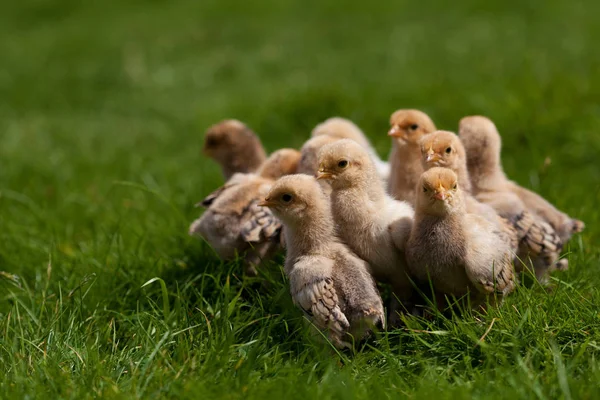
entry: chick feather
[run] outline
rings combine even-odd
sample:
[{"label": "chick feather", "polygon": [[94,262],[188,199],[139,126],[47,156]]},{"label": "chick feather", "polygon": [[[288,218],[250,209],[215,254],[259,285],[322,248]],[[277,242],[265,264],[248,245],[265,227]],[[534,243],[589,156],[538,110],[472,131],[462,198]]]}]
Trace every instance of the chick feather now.
[{"label": "chick feather", "polygon": [[565,270],[568,266],[568,261],[559,259],[564,243],[551,225],[529,210],[520,197],[511,190],[512,183],[508,180],[502,168],[500,157],[501,149],[501,138],[494,124],[487,118],[478,116],[464,117],[459,124],[459,136],[466,150],[467,166],[476,199],[493,207],[498,214],[511,222],[517,231],[519,239],[520,250],[518,256],[522,263],[517,263],[518,269],[531,265],[537,278],[544,283],[547,279],[547,273],[556,268]]},{"label": "chick feather", "polygon": [[393,113],[390,118],[390,128],[388,135],[392,137],[392,150],[390,154],[389,161],[391,168],[390,176],[387,187],[388,191],[395,199],[405,201],[413,205],[416,198],[415,187],[423,171],[420,159],[421,155],[419,141],[423,135],[435,131],[436,129],[434,124],[430,117],[422,111],[410,109],[401,109]]},{"label": "chick feather", "polygon": [[506,233],[481,216],[467,213],[456,173],[446,168],[434,167],[423,173],[419,183],[414,225],[408,242],[406,254],[409,270],[418,282],[431,282],[438,293],[459,298],[464,297],[468,298],[472,306],[480,306],[489,295],[496,295],[502,298],[514,289],[511,243],[506,238]]},{"label": "chick feather", "polygon": [[285,271],[290,281],[290,291],[294,302],[314,324],[318,328],[326,331],[333,344],[337,347],[348,347],[353,336],[358,340],[368,336],[374,326],[383,327],[384,321],[382,301],[374,282],[368,271],[368,265],[339,240],[335,233],[329,200],[314,177],[303,174],[285,176],[276,182],[262,204],[270,209],[284,223],[287,249]]},{"label": "chick feather", "polygon": [[367,151],[352,140],[344,139],[322,147],[319,156],[319,179],[326,179],[330,184],[333,216],[339,236],[358,256],[367,261],[375,278],[379,281],[390,283],[394,292],[394,296],[407,305],[412,292],[412,286],[406,272],[406,265],[404,257],[404,249],[412,223],[414,213],[412,208],[408,203],[395,200],[388,196],[382,183],[377,177],[377,171]]},{"label": "chick feather", "polygon": [[199,235],[207,241],[220,257],[227,260],[232,259],[238,254],[244,254],[245,260],[245,274],[250,275],[256,275],[256,266],[271,256],[279,248],[280,241],[281,223],[269,210],[258,206],[258,202],[266,195],[277,177],[296,172],[297,167],[300,157],[300,152],[292,149],[282,149],[273,153],[261,166],[256,173],[236,173],[220,188],[208,195],[200,204],[208,208],[200,217],[192,223],[188,231],[192,235]]}]

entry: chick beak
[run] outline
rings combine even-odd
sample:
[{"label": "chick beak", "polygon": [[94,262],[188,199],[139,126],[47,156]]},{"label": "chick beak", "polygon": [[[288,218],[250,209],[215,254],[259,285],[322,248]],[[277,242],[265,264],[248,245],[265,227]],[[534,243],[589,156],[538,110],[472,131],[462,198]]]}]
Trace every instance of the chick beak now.
[{"label": "chick beak", "polygon": [[448,197],[446,189],[442,186],[440,185],[435,191],[434,198],[438,200],[445,201]]},{"label": "chick beak", "polygon": [[441,157],[430,148],[427,153],[426,163],[436,162],[440,161]]},{"label": "chick beak", "polygon": [[402,132],[399,126],[397,125],[393,125],[389,131],[388,134],[388,136],[395,137],[403,137]]},{"label": "chick beak", "polygon": [[274,204],[269,198],[265,198],[262,202],[258,203],[258,206],[263,207],[270,207],[274,205]]},{"label": "chick beak", "polygon": [[319,169],[316,179],[319,180],[328,180],[335,179],[336,177],[333,173],[326,171],[328,170],[323,169]]},{"label": "chick beak", "polygon": [[335,175],[334,173],[327,170],[328,169],[320,165],[319,170],[319,172],[317,172],[317,180],[326,179],[335,179]]}]

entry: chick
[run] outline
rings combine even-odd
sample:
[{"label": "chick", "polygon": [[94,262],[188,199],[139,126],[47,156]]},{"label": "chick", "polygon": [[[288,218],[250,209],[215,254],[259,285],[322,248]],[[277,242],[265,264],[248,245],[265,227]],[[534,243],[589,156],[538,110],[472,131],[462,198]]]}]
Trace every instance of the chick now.
[{"label": "chick", "polygon": [[[272,154],[262,166],[257,170],[257,175],[262,178],[274,181],[283,176],[297,173],[301,159],[301,153],[294,149],[280,149]],[[270,228],[272,216],[268,209],[257,206],[257,201],[255,198],[249,207],[253,217],[248,220],[242,227],[242,236],[248,242],[259,242],[270,236],[271,228]],[[284,246],[283,235],[280,235],[281,245]]]},{"label": "chick", "polygon": [[492,222],[499,225],[504,225],[508,222],[503,219],[499,219],[498,215],[492,207],[476,200],[471,194],[471,184],[466,163],[466,156],[464,147],[456,134],[448,131],[436,131],[425,135],[420,139],[421,155],[421,163],[424,171],[434,167],[445,167],[450,169],[457,174],[459,183],[464,199],[467,212],[480,215]]},{"label": "chick", "polygon": [[372,158],[380,178],[386,181],[389,179],[390,171],[390,164],[381,160],[381,159],[366,136],[358,126],[351,121],[347,119],[339,117],[333,117],[326,120],[315,127],[312,132],[312,136],[315,137],[323,135],[328,135],[340,139],[351,139],[355,141],[360,145],[367,150],[369,154]]},{"label": "chick", "polygon": [[323,147],[319,153],[319,170],[318,179],[329,180],[332,189],[331,198],[333,215],[339,236],[358,256],[368,262],[375,278],[379,281],[390,283],[397,298],[405,304],[411,295],[412,286],[406,272],[406,265],[404,257],[404,251],[412,223],[414,211],[408,203],[394,200],[387,195],[383,183],[378,178],[376,168],[368,152],[353,140],[343,139]]},{"label": "chick", "polygon": [[392,149],[389,161],[391,168],[390,177],[388,183],[388,191],[396,200],[403,200],[413,204],[416,198],[415,188],[421,175],[423,170],[420,160],[421,156],[419,142],[422,136],[436,130],[434,123],[428,115],[418,110],[408,109],[401,109],[393,113],[390,118],[391,128],[387,134],[392,137]]},{"label": "chick", "polygon": [[502,168],[500,157],[501,147],[501,138],[492,122],[484,117],[475,116],[463,118],[459,124],[459,136],[465,148],[467,159],[467,166],[472,185],[472,190],[476,199],[493,207],[499,215],[509,220],[518,231],[521,247],[519,254],[520,258],[524,261],[531,258],[537,279],[543,282],[547,279],[547,273],[554,268],[563,269],[568,268],[568,260],[558,260],[563,243],[557,235],[552,226],[529,211],[525,204],[511,189],[512,184],[506,177]]},{"label": "chick", "polygon": [[229,260],[235,258],[236,254],[244,255],[244,269],[247,276],[256,276],[256,268],[263,260],[268,259],[280,244],[279,237],[281,229],[281,224],[272,214],[269,210],[258,206],[258,202],[268,193],[275,179],[296,172],[300,156],[298,151],[290,149],[282,149],[273,153],[259,169],[258,173],[254,174],[236,173],[227,181],[225,185],[209,195],[199,204],[207,208],[203,215],[192,223],[189,229],[190,235],[198,235],[204,238],[213,248],[222,259]]},{"label": "chick", "polygon": [[224,177],[227,181],[233,174],[238,172],[243,173],[255,172],[265,161],[267,157],[264,149],[259,139],[254,132],[241,122],[237,120],[232,119],[222,121],[208,128],[204,140],[204,154],[213,159],[220,165]]},{"label": "chick", "polygon": [[467,295],[472,305],[479,305],[490,295],[505,296],[514,289],[514,278],[512,262],[513,254],[503,232],[499,231],[496,226],[480,216],[467,213],[457,176],[454,172],[446,168],[434,167],[423,173],[419,181],[414,223],[407,246],[406,255],[409,270],[419,283],[427,283],[430,279],[435,292],[459,298]]},{"label": "chick", "polygon": [[471,193],[471,185],[466,164],[466,157],[465,150],[457,135],[452,132],[439,130],[425,135],[420,139],[421,159],[422,167],[426,170],[433,166],[449,168],[455,172],[458,177],[458,181],[462,191],[467,193]]},{"label": "chick", "polygon": [[368,265],[355,254],[335,236],[333,219],[329,202],[314,177],[303,174],[285,176],[275,183],[261,205],[269,208],[284,223],[287,248],[285,270],[290,282],[290,290],[294,302],[312,321],[317,327],[328,332],[329,337],[334,345],[339,348],[349,346],[350,335],[359,340],[366,336],[373,326],[384,327],[384,318],[382,301],[374,282],[368,270]]}]

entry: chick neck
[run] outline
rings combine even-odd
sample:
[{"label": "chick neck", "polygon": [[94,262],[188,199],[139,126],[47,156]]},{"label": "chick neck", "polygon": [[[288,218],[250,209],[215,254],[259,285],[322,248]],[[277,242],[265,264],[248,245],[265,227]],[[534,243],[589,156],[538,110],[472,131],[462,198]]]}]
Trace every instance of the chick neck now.
[{"label": "chick neck", "polygon": [[238,172],[246,173],[249,172],[254,172],[252,171],[259,167],[248,160],[244,160],[236,154],[232,152],[228,154],[221,162],[221,166],[222,174],[228,179],[234,174]]},{"label": "chick neck", "polygon": [[313,254],[317,254],[324,251],[335,236],[334,226],[334,222],[328,201],[322,195],[312,204],[307,206],[306,212],[301,219],[297,220],[293,223],[286,223],[284,231],[285,239],[288,250],[288,257],[295,258],[302,255]]},{"label": "chick neck", "polygon": [[462,159],[457,160],[457,166],[453,169],[456,174],[458,178],[458,182],[463,191],[469,194],[473,191],[472,186],[471,180],[467,166],[466,159],[463,155]]},{"label": "chick neck", "polygon": [[346,203],[350,200],[354,200],[354,207],[367,201],[374,203],[380,203],[384,201],[386,197],[386,192],[383,181],[377,173],[375,166],[371,160],[365,167],[360,178],[356,180],[349,185],[341,188],[333,188],[332,194],[332,198],[344,198]]},{"label": "chick neck", "polygon": [[507,184],[507,179],[498,156],[494,157],[486,157],[485,154],[478,158],[468,160],[468,172],[470,176],[470,180],[472,185],[472,192],[476,194],[480,192],[493,191]]},{"label": "chick neck", "polygon": [[416,184],[423,170],[421,159],[421,151],[418,142],[403,141],[401,144],[398,140],[393,140],[391,153],[390,156],[390,168],[395,177],[396,180],[403,180],[407,182],[407,186],[412,187]]},{"label": "chick neck", "polygon": [[438,201],[431,203],[428,202],[423,204],[424,201],[428,201],[428,199],[421,199],[417,203],[415,211],[415,220],[431,219],[460,220],[466,211],[464,200],[464,193],[461,191],[457,191],[454,195],[454,200],[453,204],[443,204]]}]

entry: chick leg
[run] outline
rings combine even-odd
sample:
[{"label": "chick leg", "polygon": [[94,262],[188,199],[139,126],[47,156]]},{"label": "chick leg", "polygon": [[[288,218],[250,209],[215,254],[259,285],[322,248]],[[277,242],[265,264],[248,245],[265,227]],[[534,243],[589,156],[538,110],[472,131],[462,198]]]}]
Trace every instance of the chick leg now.
[{"label": "chick leg", "polygon": [[257,275],[257,267],[262,263],[270,259],[275,253],[279,246],[279,239],[276,238],[275,240],[268,240],[264,242],[254,245],[251,249],[247,251],[244,262],[244,271],[247,276],[253,277]]}]

